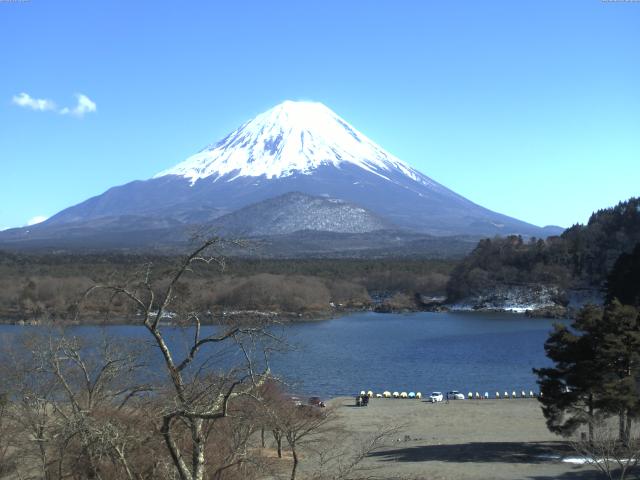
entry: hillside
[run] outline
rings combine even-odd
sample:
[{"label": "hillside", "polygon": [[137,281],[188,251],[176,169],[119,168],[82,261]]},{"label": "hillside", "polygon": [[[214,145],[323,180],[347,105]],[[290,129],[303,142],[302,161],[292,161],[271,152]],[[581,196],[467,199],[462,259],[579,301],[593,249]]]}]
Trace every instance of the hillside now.
[{"label": "hillside", "polygon": [[322,232],[351,233],[363,233],[392,228],[394,226],[367,210],[337,199],[311,196],[298,192],[292,192],[245,207],[235,212],[223,216],[215,220],[211,225],[213,230],[219,235],[226,237],[250,237],[276,235],[283,235],[306,230]]}]

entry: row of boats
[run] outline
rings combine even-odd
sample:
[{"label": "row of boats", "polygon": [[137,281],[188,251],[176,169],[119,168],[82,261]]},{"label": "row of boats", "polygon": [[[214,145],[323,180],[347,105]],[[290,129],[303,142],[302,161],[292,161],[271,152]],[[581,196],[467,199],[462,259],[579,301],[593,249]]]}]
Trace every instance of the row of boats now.
[{"label": "row of boats", "polygon": [[[467,396],[460,392],[455,390],[444,393],[440,392],[433,392],[426,398],[432,402],[439,402],[445,400],[452,400],[475,399],[477,400],[495,398],[493,399],[526,398],[535,398],[543,395],[540,393],[536,393],[531,390],[528,393],[522,389],[519,395],[514,389],[511,394],[506,390],[503,395],[498,391],[495,392],[495,396],[491,397],[488,391],[483,394],[479,392],[468,392]],[[379,393],[375,393],[371,390],[367,391],[363,390],[359,393],[361,397],[376,398],[390,398],[413,399],[423,399],[422,392],[411,392],[386,391]]]},{"label": "row of boats", "polygon": [[375,393],[371,390],[367,391],[362,390],[360,393],[360,397],[377,398],[401,398],[405,399],[409,398],[416,399],[422,399],[422,392],[401,392],[393,391],[395,392],[385,391],[382,393]]}]

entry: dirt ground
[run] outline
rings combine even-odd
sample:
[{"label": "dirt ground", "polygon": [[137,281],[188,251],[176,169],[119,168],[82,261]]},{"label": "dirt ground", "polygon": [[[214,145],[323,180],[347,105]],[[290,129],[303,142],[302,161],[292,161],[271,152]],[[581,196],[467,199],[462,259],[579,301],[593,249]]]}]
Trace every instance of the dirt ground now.
[{"label": "dirt ground", "polygon": [[446,480],[479,479],[533,479],[540,480],[563,479],[594,479],[599,477],[593,468],[564,462],[562,458],[575,456],[562,438],[551,433],[547,430],[539,404],[536,399],[488,400],[461,400],[432,404],[420,400],[372,399],[367,407],[355,407],[352,398],[337,398],[329,403],[337,409],[338,421],[349,431],[359,436],[365,437],[382,425],[403,425],[397,434],[382,448],[365,460],[368,466],[375,467],[373,473],[380,478],[394,478]]}]

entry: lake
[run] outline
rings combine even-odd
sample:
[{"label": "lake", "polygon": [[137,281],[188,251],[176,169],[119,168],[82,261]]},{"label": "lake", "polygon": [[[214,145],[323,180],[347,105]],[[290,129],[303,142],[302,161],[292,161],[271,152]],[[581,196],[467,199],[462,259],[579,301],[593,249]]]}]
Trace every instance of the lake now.
[{"label": "lake", "polygon": [[[276,354],[271,360],[273,372],[286,378],[292,391],[328,397],[353,394],[361,390],[420,391],[424,394],[434,391],[488,392],[493,396],[496,391],[538,390],[531,368],[549,365],[543,346],[554,321],[549,319],[534,319],[515,314],[469,312],[390,314],[367,312],[324,321],[298,323],[284,327],[281,331],[295,348],[285,354]],[[109,326],[106,331],[115,336],[127,338],[147,338],[145,329],[137,326]],[[8,325],[0,325],[0,334],[11,336],[20,332],[40,328]],[[71,327],[75,335],[95,335],[102,328],[93,326]]]}]

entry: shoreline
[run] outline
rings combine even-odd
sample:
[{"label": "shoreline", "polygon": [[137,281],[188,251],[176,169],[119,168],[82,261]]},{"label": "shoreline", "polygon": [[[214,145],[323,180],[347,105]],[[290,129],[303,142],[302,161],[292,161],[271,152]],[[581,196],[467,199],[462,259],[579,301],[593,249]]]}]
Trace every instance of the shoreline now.
[{"label": "shoreline", "polygon": [[[216,321],[210,317],[202,322],[202,326],[217,325],[223,325],[237,320],[244,323],[253,324],[266,320],[270,320],[284,324],[289,324],[326,321],[359,313],[377,313],[382,315],[395,314],[428,313],[501,313],[510,314],[532,318],[557,319],[573,319],[568,310],[565,315],[554,314],[546,309],[540,309],[520,307],[515,308],[500,308],[442,304],[434,308],[420,308],[380,309],[376,307],[334,309],[330,311],[308,312],[281,312],[250,310],[243,310],[223,311],[216,314],[216,319],[228,320],[222,322]],[[0,317],[0,325],[36,326],[49,327],[58,327],[91,325],[114,326],[130,326],[141,325],[141,322],[127,320],[125,316],[116,317],[108,320],[88,315],[81,321],[61,319],[30,319],[32,320]],[[169,320],[160,323],[170,326],[180,326],[176,323]]]}]

